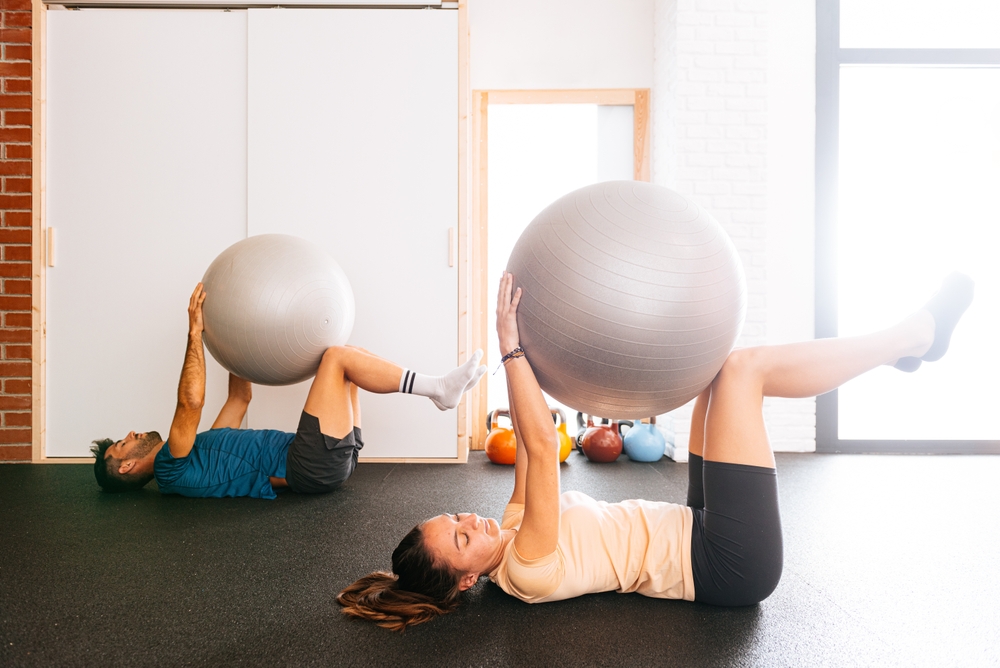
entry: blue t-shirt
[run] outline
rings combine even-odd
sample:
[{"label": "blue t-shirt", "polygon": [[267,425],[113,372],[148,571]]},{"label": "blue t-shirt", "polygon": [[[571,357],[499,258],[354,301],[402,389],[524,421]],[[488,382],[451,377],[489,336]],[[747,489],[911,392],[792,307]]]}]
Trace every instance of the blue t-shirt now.
[{"label": "blue t-shirt", "polygon": [[197,434],[193,448],[186,458],[175,458],[170,452],[168,443],[163,444],[154,461],[154,474],[161,492],[192,497],[231,497],[248,496],[256,498],[275,499],[276,495],[269,481],[270,476],[284,478],[286,473],[286,460],[288,448],[295,434],[272,430],[237,430],[222,428]]}]

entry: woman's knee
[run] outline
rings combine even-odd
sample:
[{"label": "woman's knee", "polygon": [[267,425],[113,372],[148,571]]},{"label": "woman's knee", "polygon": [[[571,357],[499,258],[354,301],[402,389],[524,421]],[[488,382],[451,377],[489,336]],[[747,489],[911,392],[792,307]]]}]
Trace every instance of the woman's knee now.
[{"label": "woman's knee", "polygon": [[727,358],[712,384],[713,389],[722,385],[735,382],[741,382],[760,378],[763,366],[761,354],[759,348],[740,348],[732,351]]}]

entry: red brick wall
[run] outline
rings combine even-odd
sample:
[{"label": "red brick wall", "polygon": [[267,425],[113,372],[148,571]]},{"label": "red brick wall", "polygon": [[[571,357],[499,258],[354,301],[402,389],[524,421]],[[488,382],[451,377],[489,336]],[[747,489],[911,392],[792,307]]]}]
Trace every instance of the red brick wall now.
[{"label": "red brick wall", "polygon": [[0,0],[0,138],[0,384],[0,461],[31,461],[31,245],[32,105],[31,0]]}]

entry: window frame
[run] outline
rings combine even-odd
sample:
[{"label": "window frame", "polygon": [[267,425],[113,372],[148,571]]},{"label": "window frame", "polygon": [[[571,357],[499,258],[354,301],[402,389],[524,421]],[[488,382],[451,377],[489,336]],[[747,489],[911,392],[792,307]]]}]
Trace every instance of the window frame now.
[{"label": "window frame", "polygon": [[[838,335],[837,255],[836,251],[839,166],[839,77],[841,65],[922,65],[935,66],[1000,67],[1000,49],[980,48],[840,48],[840,0],[816,0],[816,97],[815,206],[816,227],[815,248],[815,338],[834,337]],[[816,436],[817,452],[834,453],[921,454],[1000,454],[1000,440],[847,440],[838,438],[838,390],[816,397]]]}]

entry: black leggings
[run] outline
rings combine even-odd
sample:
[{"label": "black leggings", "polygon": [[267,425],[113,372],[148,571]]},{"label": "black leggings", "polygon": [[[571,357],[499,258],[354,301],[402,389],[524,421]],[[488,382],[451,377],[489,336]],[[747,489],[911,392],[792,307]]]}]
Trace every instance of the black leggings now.
[{"label": "black leggings", "polygon": [[775,469],[710,461],[693,454],[689,456],[689,484],[687,505],[692,508],[694,519],[692,532],[691,559],[694,577],[695,601],[722,606],[743,606],[757,604],[771,594],[777,585],[782,571],[783,551]]}]

